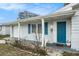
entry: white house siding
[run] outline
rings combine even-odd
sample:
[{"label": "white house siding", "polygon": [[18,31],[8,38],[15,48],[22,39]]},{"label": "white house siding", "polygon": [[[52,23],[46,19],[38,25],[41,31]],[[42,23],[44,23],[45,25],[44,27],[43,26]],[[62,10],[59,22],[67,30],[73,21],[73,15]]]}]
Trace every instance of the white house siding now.
[{"label": "white house siding", "polygon": [[16,25],[14,26],[13,27],[13,37],[18,37],[18,26]]},{"label": "white house siding", "polygon": [[10,27],[9,26],[5,26],[6,28],[5,27],[5,32],[6,34],[10,35]]},{"label": "white house siding", "polygon": [[[44,37],[47,42],[50,43],[57,43],[57,22],[67,21],[66,22],[66,34],[67,32],[66,36],[66,40],[70,40],[70,36],[71,38],[70,34],[72,34],[70,32],[71,28],[70,30],[71,20],[69,19],[64,20],[66,19],[64,19],[60,20],[59,18],[58,20],[54,20],[53,22],[53,20],[47,21],[44,22],[48,22],[48,35],[43,35],[46,37]],[[37,24],[41,23],[40,20],[39,22],[35,22],[27,23],[21,23],[20,30],[20,38],[28,40],[32,40],[35,41],[36,39],[35,35],[36,37],[35,33],[32,33],[28,34],[28,24]],[[16,24],[13,28],[13,37],[18,37],[18,28]],[[53,28],[53,32],[52,33],[51,28]],[[40,40],[41,38],[41,33],[40,35]]]},{"label": "white house siding", "polygon": [[28,33],[28,26],[25,22],[25,24],[21,24],[20,29],[20,38],[24,39],[28,39],[27,35]]},{"label": "white house siding", "polygon": [[58,20],[53,21],[53,36],[52,34],[53,38],[53,42],[56,43],[57,43],[57,22],[61,22],[66,21],[66,41],[69,40],[70,42],[71,38],[70,40],[71,36],[71,20],[69,19],[61,19],[63,20],[58,19]]},{"label": "white house siding", "polygon": [[76,12],[74,16],[72,18],[72,30],[71,43],[71,48],[74,49],[79,50],[79,45],[78,47],[79,43],[79,11],[77,12]]},{"label": "white house siding", "polygon": [[[33,22],[31,23],[21,23],[20,30],[20,38],[28,40],[32,40],[35,41],[36,40],[36,36],[35,33],[32,33],[28,34],[28,24],[40,24],[42,22]],[[13,27],[10,27],[11,31],[10,29],[11,34],[10,32],[12,38],[13,37],[17,37],[18,39],[18,27],[19,26],[15,25],[14,25],[12,30],[11,28]],[[50,32],[50,23],[48,23],[48,35],[45,35],[46,42],[47,41],[51,41],[49,40],[47,39],[53,39],[49,36],[51,35]],[[40,40],[41,38],[41,34],[39,34],[40,36]],[[13,30],[13,35],[12,33]]]},{"label": "white house siding", "polygon": [[11,27],[2,25],[2,28],[0,32],[0,35],[8,35],[6,34],[10,35],[10,30],[9,32],[10,28]]},{"label": "white house siding", "polygon": [[0,35],[4,35],[5,33],[5,26],[2,26],[2,28],[0,32]]},{"label": "white house siding", "polygon": [[[32,33],[28,34],[28,24],[40,24],[42,22],[38,22],[34,23],[35,22],[31,23],[25,23],[21,24],[20,35],[20,37],[27,40],[31,40],[35,41],[36,40],[36,36],[35,33]],[[48,39],[50,38],[50,28],[48,28],[48,35],[45,35],[45,39]],[[50,27],[50,24],[48,22],[48,27]],[[41,34],[39,34],[40,36],[40,40],[41,38]],[[49,40],[47,40],[47,41],[48,41]]]}]

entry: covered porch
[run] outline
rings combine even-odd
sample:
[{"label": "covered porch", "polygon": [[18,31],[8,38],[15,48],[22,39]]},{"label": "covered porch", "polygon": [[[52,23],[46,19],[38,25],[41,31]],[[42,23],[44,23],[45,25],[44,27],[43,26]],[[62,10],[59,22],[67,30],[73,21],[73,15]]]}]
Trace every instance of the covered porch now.
[{"label": "covered porch", "polygon": [[[25,20],[26,19],[22,20],[18,20],[17,23],[17,31],[15,32],[18,32],[17,36],[19,41],[21,39],[19,38],[24,38],[28,40],[32,40],[32,39],[36,40],[37,39],[41,39],[38,41],[42,42],[41,46],[47,45],[45,44],[48,43],[55,43],[62,44],[66,44],[67,40],[71,41],[71,35],[70,37],[71,33],[71,17],[73,16],[74,12],[72,11],[68,11],[70,12],[65,12],[59,13],[52,15],[45,16],[41,17],[42,16],[29,18]],[[57,36],[57,22],[66,22],[66,30],[65,28],[66,32],[65,35],[66,33],[65,43],[58,42],[57,39],[58,41]],[[31,30],[32,32],[31,34],[29,30],[32,28],[27,27],[31,25],[28,24],[32,24],[32,27],[34,27],[33,30]],[[48,24],[47,26],[46,24],[47,28],[45,28],[45,22],[49,23]],[[45,29],[46,31],[47,34],[45,36]]]}]

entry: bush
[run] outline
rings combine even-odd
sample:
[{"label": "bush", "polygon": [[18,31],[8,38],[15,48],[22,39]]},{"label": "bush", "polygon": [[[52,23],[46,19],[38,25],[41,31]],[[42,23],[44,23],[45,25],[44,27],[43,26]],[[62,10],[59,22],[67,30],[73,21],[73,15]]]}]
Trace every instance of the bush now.
[{"label": "bush", "polygon": [[48,55],[47,54],[46,50],[42,49],[38,48],[40,49],[37,49],[36,53],[40,54],[42,56]]},{"label": "bush", "polygon": [[43,56],[47,55],[47,53],[45,49],[38,47],[37,46],[33,47],[29,46],[29,44],[27,45],[22,45],[20,40],[15,40],[15,41],[12,45],[19,48],[24,50],[31,51],[33,53],[35,53],[39,55]]},{"label": "bush", "polygon": [[15,40],[15,41],[12,45],[16,47],[20,47],[21,45],[21,44],[19,40]]}]

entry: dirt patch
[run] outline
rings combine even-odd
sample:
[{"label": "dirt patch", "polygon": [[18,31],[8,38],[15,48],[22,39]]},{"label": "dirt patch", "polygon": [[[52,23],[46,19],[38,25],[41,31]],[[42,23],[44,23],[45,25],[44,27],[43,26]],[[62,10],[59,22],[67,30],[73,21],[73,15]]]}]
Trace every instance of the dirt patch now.
[{"label": "dirt patch", "polygon": [[31,56],[36,55],[31,52],[19,49],[20,48],[16,48],[10,45],[6,44],[0,44],[0,56]]}]

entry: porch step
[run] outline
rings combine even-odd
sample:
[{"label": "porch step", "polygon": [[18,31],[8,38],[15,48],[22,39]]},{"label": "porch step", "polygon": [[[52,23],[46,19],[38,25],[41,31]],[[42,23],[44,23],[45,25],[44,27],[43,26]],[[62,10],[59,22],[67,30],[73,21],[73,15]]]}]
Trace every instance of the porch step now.
[{"label": "porch step", "polygon": [[66,44],[56,43],[56,46],[66,46]]},{"label": "porch step", "polygon": [[54,43],[47,43],[47,46],[55,46],[66,47],[66,44]]}]

